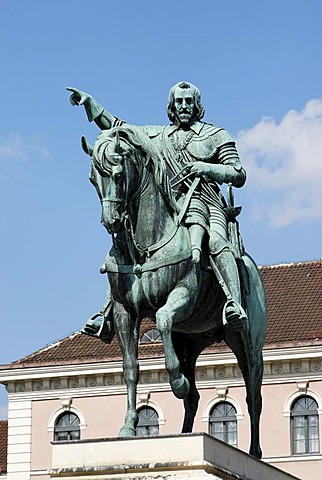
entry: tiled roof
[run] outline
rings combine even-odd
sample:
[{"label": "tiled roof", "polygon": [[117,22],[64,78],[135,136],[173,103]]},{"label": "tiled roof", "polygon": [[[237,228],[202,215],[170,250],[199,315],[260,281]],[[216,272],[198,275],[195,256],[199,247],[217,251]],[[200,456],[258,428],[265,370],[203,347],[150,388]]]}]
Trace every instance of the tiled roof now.
[{"label": "tiled roof", "polygon": [[[71,336],[64,338],[12,363],[11,366],[16,367],[36,365],[45,365],[65,363],[93,363],[99,361],[115,361],[122,360],[122,353],[115,335],[110,345],[103,343],[100,339],[79,333],[74,333]],[[162,343],[160,343],[142,345],[140,357],[161,357],[163,353]],[[149,325],[154,326],[154,323],[148,319],[144,319],[142,323],[142,329]]]},{"label": "tiled roof", "polygon": [[[10,366],[13,367],[44,365],[49,365],[65,363],[75,364],[80,363],[93,363],[99,361],[117,361],[122,360],[122,353],[115,335],[110,344],[106,344],[96,337],[91,337],[78,332],[51,344],[25,357],[11,363]],[[163,353],[162,343],[156,343],[154,344],[146,344],[142,346],[140,357],[161,357]],[[151,329],[155,325],[150,319],[144,319],[141,328],[146,330],[149,325]]]},{"label": "tiled roof", "polygon": [[261,272],[265,286],[267,298],[268,312],[268,332],[266,342],[267,344],[295,342],[322,342],[322,260],[317,261],[262,267]]},{"label": "tiled roof", "polygon": [[[260,267],[266,291],[268,307],[268,330],[265,347],[317,344],[322,344],[322,261],[311,261],[307,262]],[[110,345],[105,344],[99,339],[76,333],[12,363],[10,368],[18,368],[24,366],[72,363],[93,363],[99,361],[115,361],[121,359],[121,352],[115,337]],[[163,355],[162,344],[141,344],[139,354],[140,358],[159,357]],[[224,344],[215,344],[204,351],[208,353],[229,349]],[[148,318],[142,322],[142,327],[145,331],[148,326],[153,324]]]},{"label": "tiled roof", "polygon": [[0,420],[0,475],[3,474],[7,473],[7,447],[8,427],[8,421],[6,420]]}]

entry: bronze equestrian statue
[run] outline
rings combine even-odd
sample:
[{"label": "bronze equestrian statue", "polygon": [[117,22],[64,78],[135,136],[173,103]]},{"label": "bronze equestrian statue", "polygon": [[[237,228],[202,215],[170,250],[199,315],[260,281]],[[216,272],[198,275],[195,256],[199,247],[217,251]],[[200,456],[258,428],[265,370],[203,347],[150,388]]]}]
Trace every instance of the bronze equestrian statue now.
[{"label": "bronze equestrian statue", "polygon": [[[182,432],[191,432],[199,398],[195,383],[195,363],[201,351],[212,343],[224,340],[236,356],[245,381],[251,426],[250,453],[260,459],[259,422],[261,410],[261,386],[263,371],[262,349],[266,332],[266,308],[265,293],[259,272],[253,260],[244,250],[236,218],[242,208],[233,205],[232,186],[239,187],[244,185],[247,176],[240,162],[234,141],[224,129],[200,121],[204,114],[199,90],[189,82],[180,82],[169,91],[168,116],[172,123],[166,126],[136,126],[127,124],[105,110],[91,95],[74,88],[67,88],[72,92],[70,100],[73,105],[84,105],[89,121],[95,121],[102,131],[93,148],[82,138],[83,149],[92,157],[90,179],[96,188],[102,205],[102,223],[112,236],[113,245],[100,272],[108,274],[110,286],[104,308],[99,316],[94,316],[85,326],[85,332],[109,341],[115,329],[123,354],[124,377],[128,392],[128,406],[124,424],[119,436],[134,436],[137,421],[136,402],[136,389],[138,381],[138,342],[140,322],[146,315],[154,319],[163,341],[166,367],[174,395],[184,400],[185,414]],[[218,186],[224,183],[228,184],[227,201]]]}]

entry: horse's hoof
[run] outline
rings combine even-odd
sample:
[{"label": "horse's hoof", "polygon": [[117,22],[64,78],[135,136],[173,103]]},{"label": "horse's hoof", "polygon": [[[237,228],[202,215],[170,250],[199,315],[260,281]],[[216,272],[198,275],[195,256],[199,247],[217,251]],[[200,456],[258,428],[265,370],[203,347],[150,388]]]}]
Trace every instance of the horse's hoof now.
[{"label": "horse's hoof", "polygon": [[123,426],[120,431],[118,437],[122,438],[135,437],[136,435],[136,430],[133,428],[127,426]]},{"label": "horse's hoof", "polygon": [[190,389],[190,386],[188,381],[183,374],[178,379],[171,381],[170,382],[172,390],[175,396],[180,399],[184,399],[188,394]]},{"label": "horse's hoof", "polygon": [[260,447],[258,446],[254,447],[256,448],[251,447],[249,453],[252,456],[258,459],[261,459],[262,457],[262,451]]}]

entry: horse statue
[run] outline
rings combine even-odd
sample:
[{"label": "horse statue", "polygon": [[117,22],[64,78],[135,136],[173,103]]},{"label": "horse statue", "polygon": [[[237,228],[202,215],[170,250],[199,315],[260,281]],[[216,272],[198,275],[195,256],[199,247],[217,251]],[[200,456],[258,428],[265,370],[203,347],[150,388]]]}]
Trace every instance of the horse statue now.
[{"label": "horse statue", "polygon": [[197,358],[204,348],[216,342],[225,341],[235,354],[246,385],[247,395],[246,399],[250,418],[251,430],[250,454],[261,459],[261,450],[259,440],[259,421],[262,407],[261,390],[263,371],[262,349],[266,332],[266,305],[264,289],[259,271],[251,257],[244,252],[238,263],[242,285],[243,305],[248,317],[248,327],[243,331],[237,331],[228,324],[223,325],[222,312],[227,299],[209,264],[208,255],[203,253],[200,263],[192,263],[191,258],[191,248],[188,230],[180,220],[180,210],[176,201],[164,166],[151,146],[144,145],[132,127],[116,127],[101,133],[92,149],[83,137],[83,149],[92,156],[90,178],[97,191],[102,205],[102,222],[112,237],[113,245],[100,272],[108,274],[112,301],[112,321],[123,355],[124,378],[127,388],[127,409],[124,423],[119,434],[120,438],[134,436],[138,417],[136,407],[136,395],[139,378],[138,347],[140,322],[145,317],[150,317],[155,321],[163,342],[166,369],[173,393],[178,398],[183,399],[185,412],[182,433],[191,432],[199,400],[195,382],[195,366]]}]

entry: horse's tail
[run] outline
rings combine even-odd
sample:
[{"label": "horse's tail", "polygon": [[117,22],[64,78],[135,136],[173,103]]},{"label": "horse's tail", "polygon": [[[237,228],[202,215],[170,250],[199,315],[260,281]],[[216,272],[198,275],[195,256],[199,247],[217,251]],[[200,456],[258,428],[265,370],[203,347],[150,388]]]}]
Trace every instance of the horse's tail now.
[{"label": "horse's tail", "polygon": [[258,352],[262,350],[265,341],[267,326],[267,305],[264,285],[262,279],[259,269],[251,256],[244,252],[240,260],[237,260],[243,299],[243,306],[247,313],[249,328],[249,340],[254,350]]}]

